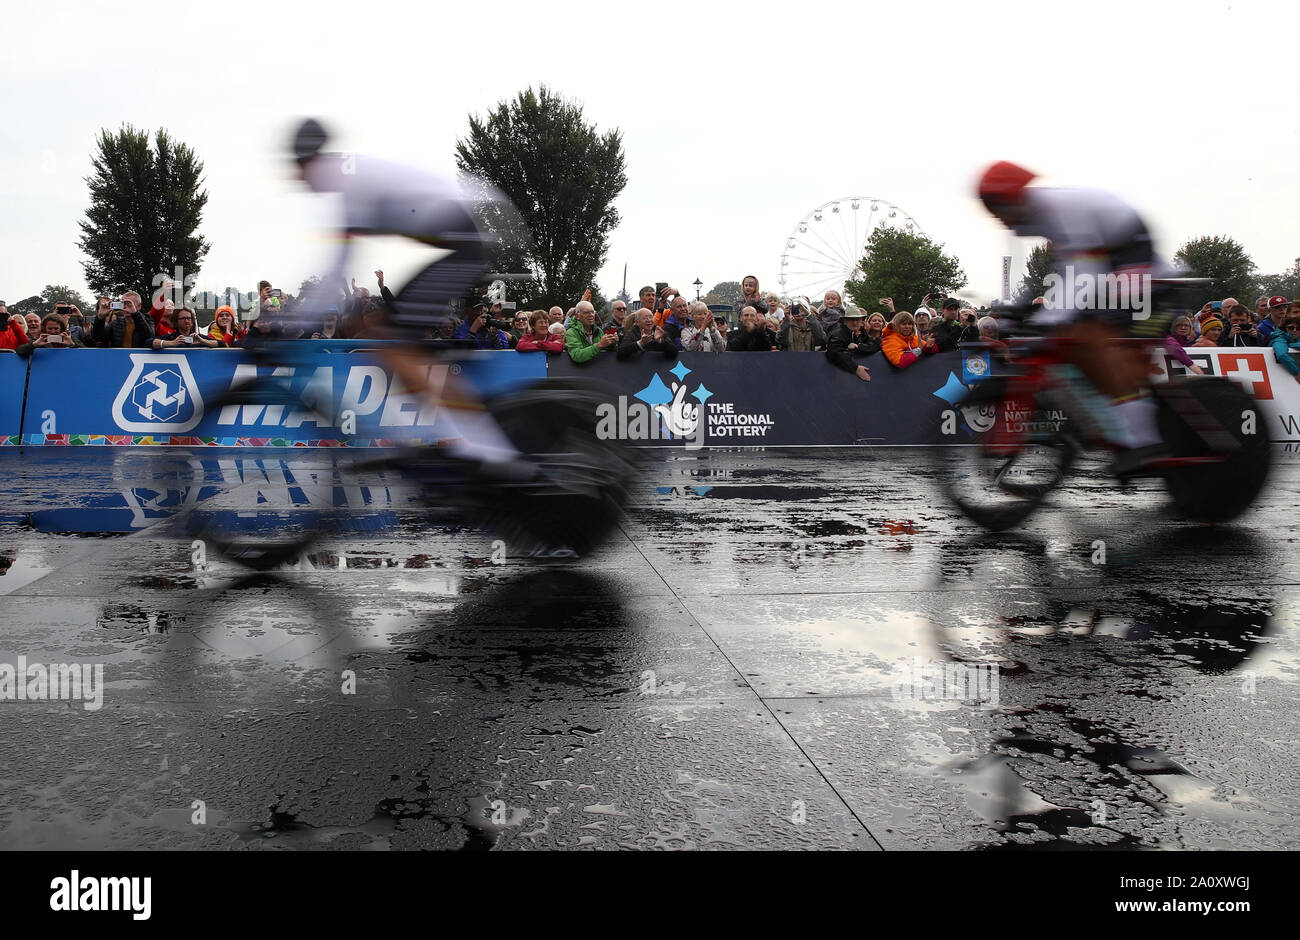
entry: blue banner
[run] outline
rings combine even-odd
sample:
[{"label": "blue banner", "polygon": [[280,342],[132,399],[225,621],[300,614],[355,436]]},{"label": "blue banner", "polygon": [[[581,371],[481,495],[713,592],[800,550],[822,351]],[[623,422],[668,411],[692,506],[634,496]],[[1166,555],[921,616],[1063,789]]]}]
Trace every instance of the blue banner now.
[{"label": "blue banner", "polygon": [[28,360],[9,350],[1,350],[0,355],[0,444],[17,443],[22,416],[24,389],[26,383]]},{"label": "blue banner", "polygon": [[[398,387],[372,344],[349,341],[321,341],[292,346],[293,364],[272,369],[255,364],[243,350],[37,350],[32,357],[23,442],[41,444],[171,444],[233,446],[382,446],[399,441],[431,442],[447,436],[434,406]],[[460,374],[487,396],[545,378],[543,354],[465,351],[453,361],[441,358],[429,366],[429,383],[436,393],[451,374]],[[292,394],[302,407],[277,404],[210,407],[235,384],[257,375],[276,376],[290,380]]]}]

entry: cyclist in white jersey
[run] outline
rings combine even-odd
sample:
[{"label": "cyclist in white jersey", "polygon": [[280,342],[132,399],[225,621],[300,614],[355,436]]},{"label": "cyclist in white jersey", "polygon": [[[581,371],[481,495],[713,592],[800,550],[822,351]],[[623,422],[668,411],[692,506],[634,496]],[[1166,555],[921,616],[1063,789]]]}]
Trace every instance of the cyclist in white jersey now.
[{"label": "cyclist in white jersey", "polygon": [[[479,193],[468,193],[453,179],[364,155],[322,152],[328,136],[319,122],[308,118],[297,129],[291,146],[302,180],[318,193],[338,193],[342,198],[341,247],[319,285],[300,305],[295,323],[311,318],[319,322],[336,284],[344,280],[354,237],[366,235],[400,235],[452,252],[426,267],[402,289],[400,304],[391,304],[385,329],[392,339],[417,340],[446,315],[452,303],[465,297],[487,270],[490,239],[481,232],[472,214],[473,205],[490,200],[508,208],[508,199],[485,185]],[[475,394],[450,375],[437,398],[439,421],[456,440],[448,449],[452,455],[493,465],[513,464],[520,455]],[[403,385],[414,393],[428,393],[429,357],[418,346],[401,344],[378,349]]]},{"label": "cyclist in white jersey", "polygon": [[989,167],[980,180],[978,194],[988,210],[1018,235],[1044,237],[1051,242],[1059,288],[1047,293],[1045,306],[1030,320],[1074,341],[1066,349],[1071,362],[1105,399],[1078,383],[1073,384],[1090,416],[1109,441],[1127,450],[1117,457],[1113,469],[1124,476],[1165,455],[1156,420],[1157,408],[1149,392],[1148,357],[1137,347],[1115,341],[1129,336],[1134,323],[1152,314],[1151,277],[1170,273],[1157,260],[1148,228],[1136,210],[1118,197],[1098,190],[1030,187],[1035,174],[1005,160]]}]

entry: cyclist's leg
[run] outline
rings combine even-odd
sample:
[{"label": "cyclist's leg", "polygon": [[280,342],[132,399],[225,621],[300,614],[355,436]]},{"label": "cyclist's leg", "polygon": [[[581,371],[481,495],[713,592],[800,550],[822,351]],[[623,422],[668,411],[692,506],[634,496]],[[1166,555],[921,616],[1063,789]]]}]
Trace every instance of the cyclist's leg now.
[{"label": "cyclist's leg", "polygon": [[1105,436],[1112,444],[1129,449],[1158,448],[1162,442],[1157,423],[1157,406],[1149,391],[1149,368],[1146,352],[1140,343],[1122,342],[1129,334],[1115,317],[1090,317],[1074,324],[1071,335],[1074,342],[1068,348],[1068,359],[1107,401],[1111,419],[1104,421]]},{"label": "cyclist's leg", "polygon": [[428,265],[402,289],[388,313],[388,329],[394,338],[405,340],[403,345],[384,348],[382,354],[402,384],[410,392],[427,396],[439,406],[439,421],[453,440],[448,449],[454,456],[491,462],[507,461],[520,456],[469,383],[449,373],[438,390],[431,389],[428,382],[430,359],[428,350],[421,348],[420,342],[449,311],[452,303],[465,297],[489,268],[485,240],[468,214],[464,214],[457,229],[423,240],[430,244],[451,249],[451,254]]}]

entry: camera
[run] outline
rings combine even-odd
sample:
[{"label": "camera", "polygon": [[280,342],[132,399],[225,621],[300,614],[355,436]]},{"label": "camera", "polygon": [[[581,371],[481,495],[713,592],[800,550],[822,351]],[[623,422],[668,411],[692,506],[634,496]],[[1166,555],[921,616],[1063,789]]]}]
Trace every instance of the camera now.
[{"label": "camera", "polygon": [[110,310],[117,311],[124,310],[124,302],[120,300],[115,300],[110,302]]},{"label": "camera", "polygon": [[488,316],[485,321],[485,326],[492,327],[496,327],[498,330],[507,331],[512,327],[510,321],[493,318]]}]

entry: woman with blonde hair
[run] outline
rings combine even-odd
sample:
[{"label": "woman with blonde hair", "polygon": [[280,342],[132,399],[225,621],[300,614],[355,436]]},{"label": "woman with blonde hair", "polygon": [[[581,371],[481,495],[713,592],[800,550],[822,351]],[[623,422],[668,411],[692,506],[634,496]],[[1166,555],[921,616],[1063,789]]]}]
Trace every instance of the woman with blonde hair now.
[{"label": "woman with blonde hair", "polygon": [[911,313],[900,310],[892,319],[883,331],[881,339],[881,350],[889,362],[900,369],[905,368],[920,360],[923,355],[935,352],[934,344],[923,344],[916,330],[916,323]]},{"label": "woman with blonde hair", "polygon": [[766,318],[768,311],[768,305],[760,292],[758,278],[753,275],[747,275],[742,278],[741,286],[742,290],[742,299],[733,305],[733,312],[739,317],[745,306],[752,306],[760,317]]}]

